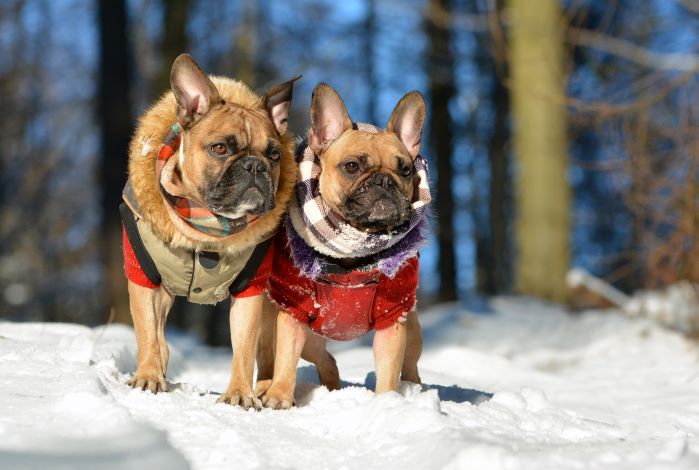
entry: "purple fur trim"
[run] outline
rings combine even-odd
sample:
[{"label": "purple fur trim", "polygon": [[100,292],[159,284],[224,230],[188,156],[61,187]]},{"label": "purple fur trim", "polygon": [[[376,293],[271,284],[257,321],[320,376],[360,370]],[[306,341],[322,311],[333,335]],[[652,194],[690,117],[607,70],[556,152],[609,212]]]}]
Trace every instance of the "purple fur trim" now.
[{"label": "purple fur trim", "polygon": [[[376,255],[377,259],[376,266],[380,272],[390,278],[394,277],[410,258],[416,255],[420,246],[425,242],[428,229],[427,219],[423,217],[413,229],[408,232],[394,245]],[[323,265],[321,255],[306,243],[294,230],[289,218],[287,217],[285,223],[291,256],[295,266],[299,268],[303,275],[313,280],[322,274]]]},{"label": "purple fur trim", "polygon": [[305,242],[296,232],[288,216],[285,221],[285,226],[289,243],[290,252],[293,263],[300,271],[303,275],[312,279],[316,279],[322,272],[322,265],[318,256],[318,253],[309,246]]},{"label": "purple fur trim", "polygon": [[382,252],[378,254],[378,269],[389,278],[393,278],[409,259],[415,256],[418,252],[419,247],[425,243],[428,230],[428,226],[425,218],[423,217],[414,228],[407,233],[400,241]]}]

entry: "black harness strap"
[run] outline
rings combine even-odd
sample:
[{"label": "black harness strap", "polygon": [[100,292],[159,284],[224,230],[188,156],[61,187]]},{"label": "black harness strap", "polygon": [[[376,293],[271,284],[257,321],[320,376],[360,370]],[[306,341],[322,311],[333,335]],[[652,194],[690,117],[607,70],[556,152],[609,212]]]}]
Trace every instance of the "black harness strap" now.
[{"label": "black harness strap", "polygon": [[245,290],[259,268],[263,261],[273,240],[274,237],[271,237],[256,246],[244,267],[230,286],[229,291],[232,296]]},{"label": "black harness strap", "polygon": [[121,202],[119,209],[126,234],[143,272],[150,281],[155,284],[160,285],[162,281],[161,276],[153,260],[146,250],[136,225],[136,220],[133,213],[127,204]]}]

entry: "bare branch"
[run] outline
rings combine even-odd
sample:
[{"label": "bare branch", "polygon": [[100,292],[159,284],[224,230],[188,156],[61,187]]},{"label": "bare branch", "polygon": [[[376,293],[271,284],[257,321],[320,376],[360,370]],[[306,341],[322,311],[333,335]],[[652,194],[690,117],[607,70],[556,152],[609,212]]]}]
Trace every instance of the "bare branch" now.
[{"label": "bare branch", "polygon": [[617,38],[601,33],[585,29],[570,29],[565,39],[572,45],[584,46],[624,58],[639,65],[649,68],[667,71],[690,72],[699,71],[699,55],[690,53],[658,53],[637,45],[629,41]]},{"label": "bare branch", "polygon": [[676,0],[677,3],[689,11],[696,14],[699,14],[699,1],[697,0]]},{"label": "bare branch", "polygon": [[440,27],[466,30],[474,32],[486,32],[490,31],[489,14],[475,14],[448,12],[442,6],[430,4],[425,11],[425,17],[434,24]]}]

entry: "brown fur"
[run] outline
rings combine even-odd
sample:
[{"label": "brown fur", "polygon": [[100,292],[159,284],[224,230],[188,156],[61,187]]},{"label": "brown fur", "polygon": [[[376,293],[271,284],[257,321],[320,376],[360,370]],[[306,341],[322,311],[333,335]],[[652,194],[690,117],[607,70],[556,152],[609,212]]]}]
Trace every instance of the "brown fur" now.
[{"label": "brown fur", "polygon": [[[324,200],[341,216],[344,212],[342,206],[347,196],[371,177],[374,173],[381,172],[392,176],[398,189],[409,201],[413,198],[414,178],[400,176],[399,159],[409,163],[418,155],[422,126],[425,114],[424,99],[416,92],[407,93],[398,103],[389,121],[386,131],[374,134],[353,130],[349,116],[340,96],[329,85],[321,84],[315,88],[311,109],[312,128],[307,132],[309,145],[319,157],[321,164],[319,190]],[[292,406],[298,360],[302,357],[316,366],[321,384],[332,390],[338,389],[340,385],[338,369],[334,359],[326,349],[326,340],[282,310],[278,316],[273,379],[261,400],[264,406],[276,409],[286,409]],[[407,314],[406,321],[375,332],[374,349],[376,376],[376,394],[396,391],[399,379],[420,383],[417,363],[422,351],[422,337],[416,309]],[[351,178],[341,168],[349,160],[355,160],[363,155],[362,172]],[[336,260],[350,269],[355,259]]]},{"label": "brown fur", "polygon": [[[170,126],[176,122],[176,103],[173,91],[169,91],[149,109],[143,115],[139,120],[136,132],[130,144],[129,161],[129,176],[144,220],[150,224],[157,236],[174,247],[183,247],[191,249],[234,253],[255,244],[276,230],[285,212],[292,193],[296,178],[296,167],[293,159],[294,137],[287,133],[280,138],[283,150],[281,159],[278,190],[275,199],[276,207],[246,230],[226,237],[215,243],[197,240],[184,236],[171,220],[163,201],[155,174],[155,163],[160,145],[170,130]],[[253,108],[260,98],[245,85],[232,79],[212,76],[212,80],[227,103],[235,103],[243,107]]]},{"label": "brown fur", "polygon": [[[157,236],[172,247],[222,252],[232,254],[255,245],[273,234],[279,225],[291,196],[296,179],[296,167],[293,160],[294,140],[286,131],[286,118],[291,99],[292,81],[280,85],[261,98],[240,82],[222,77],[207,78],[191,57],[182,54],[173,65],[172,87],[178,92],[169,91],[140,118],[136,132],[130,146],[129,171],[131,183],[143,218]],[[156,159],[161,144],[175,121],[182,125],[189,140],[185,146],[185,161],[180,171],[177,189],[186,192],[186,197],[201,198],[200,188],[206,187],[207,179],[240,157],[234,154],[220,160],[204,154],[204,149],[221,137],[233,135],[249,149],[258,154],[273,138],[281,147],[280,163],[274,166],[268,161],[261,162],[270,172],[276,185],[275,207],[242,231],[221,239],[199,239],[188,235],[174,222],[160,192],[156,171]],[[174,298],[162,285],[154,289],[144,288],[128,280],[131,310],[138,345],[138,367],[128,384],[133,387],[154,392],[167,390],[166,374],[169,354],[164,332],[166,320]],[[270,349],[273,332],[260,330],[274,328],[269,313],[263,310],[263,296],[257,295],[233,300],[230,312],[231,338],[234,351],[231,380],[218,401],[248,407],[261,406],[252,389],[253,370],[260,337]],[[271,354],[261,353],[259,359],[259,379],[271,379]]]},{"label": "brown fur", "polygon": [[[393,132],[384,132],[373,134],[350,129],[344,132],[320,157],[322,171],[319,178],[319,189],[324,199],[332,208],[336,212],[341,213],[341,206],[344,200],[345,196],[361,185],[376,172],[382,172],[392,175],[408,199],[412,200],[414,188],[413,180],[402,178],[398,173],[398,163],[396,157],[401,156],[405,161],[406,165],[410,164],[410,157],[405,146]],[[345,160],[360,155],[366,156],[369,169],[356,179],[349,179],[336,169]]]}]

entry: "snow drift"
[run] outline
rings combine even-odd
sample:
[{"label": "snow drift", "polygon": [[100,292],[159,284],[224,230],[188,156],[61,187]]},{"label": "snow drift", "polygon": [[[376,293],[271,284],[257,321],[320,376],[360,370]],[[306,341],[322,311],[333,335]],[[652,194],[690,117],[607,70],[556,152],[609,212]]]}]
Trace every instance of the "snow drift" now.
[{"label": "snow drift", "polygon": [[313,366],[301,364],[296,397],[298,407],[288,411],[251,411],[214,402],[228,382],[230,351],[203,347],[188,337],[171,335],[170,392],[156,395],[131,389],[124,384],[135,368],[135,338],[130,328],[117,325],[92,329],[76,325],[0,323],[0,467],[48,469],[165,468],[171,469],[276,468],[420,469],[431,468],[503,469],[566,469],[570,468],[635,469],[699,469],[699,359],[697,344],[644,319],[631,319],[608,312],[590,312],[573,317],[551,306],[521,299],[497,299],[492,302],[493,313],[475,314],[451,304],[420,314],[426,338],[420,373],[427,386],[402,383],[400,392],[376,397],[371,393],[373,358],[369,339],[333,345],[344,383],[343,389],[332,393],[318,385]]}]

